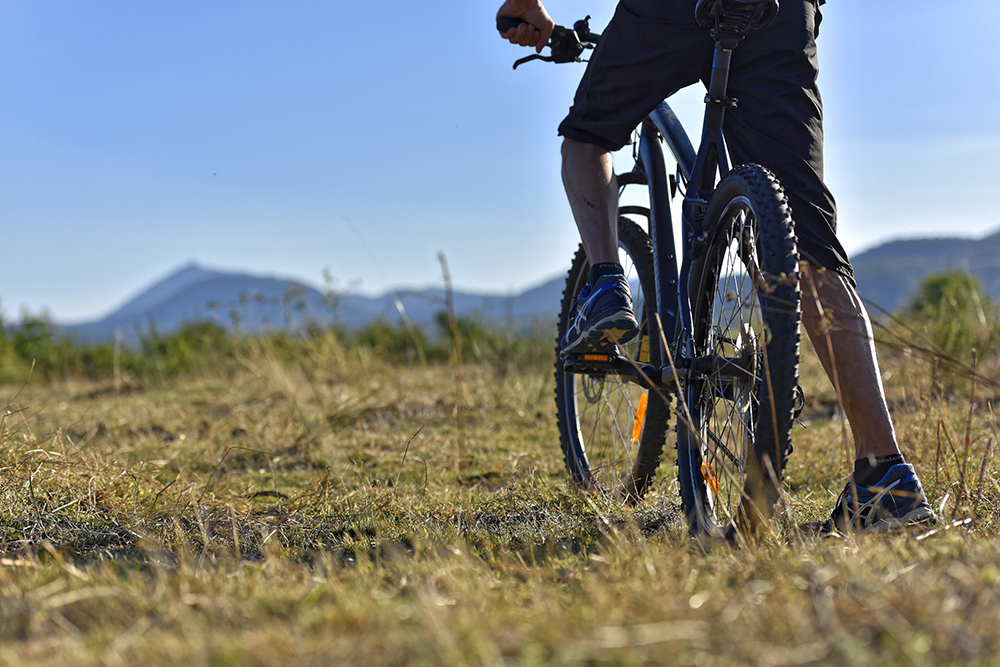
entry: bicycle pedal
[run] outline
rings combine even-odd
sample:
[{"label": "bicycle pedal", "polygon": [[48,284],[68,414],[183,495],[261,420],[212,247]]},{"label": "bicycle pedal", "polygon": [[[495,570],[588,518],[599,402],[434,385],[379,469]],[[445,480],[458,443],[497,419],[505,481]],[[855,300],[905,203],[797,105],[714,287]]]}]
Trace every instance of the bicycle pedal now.
[{"label": "bicycle pedal", "polygon": [[564,372],[573,373],[601,375],[610,373],[614,368],[615,363],[620,356],[615,352],[605,353],[595,352],[589,352],[585,353],[571,354],[566,355],[563,366]]}]

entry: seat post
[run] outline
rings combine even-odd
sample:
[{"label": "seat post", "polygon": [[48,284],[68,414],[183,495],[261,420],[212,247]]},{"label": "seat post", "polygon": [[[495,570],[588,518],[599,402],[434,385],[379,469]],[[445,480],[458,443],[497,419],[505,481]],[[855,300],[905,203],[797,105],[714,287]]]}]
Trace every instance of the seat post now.
[{"label": "seat post", "polygon": [[732,52],[721,48],[717,41],[708,94],[705,101],[708,106],[706,110],[705,124],[708,129],[715,131],[721,130],[723,124],[725,108],[724,101],[726,97],[731,56]]},{"label": "seat post", "polygon": [[[728,155],[722,130],[726,108],[736,106],[737,100],[727,95],[732,54],[748,30],[748,24],[737,16],[715,16],[716,25],[711,34],[716,43],[715,47],[712,72],[705,100],[706,105],[701,142],[687,193],[689,199],[696,200],[693,205],[700,210],[701,202],[714,187],[716,170],[721,174],[729,170]],[[686,217],[695,221],[699,216],[694,210]]]},{"label": "seat post", "polygon": [[713,36],[716,40],[712,71],[707,95],[705,101],[708,105],[706,112],[705,123],[707,128],[713,131],[720,131],[723,123],[725,108],[737,105],[735,100],[727,96],[728,84],[732,54],[742,38],[742,34],[721,27],[713,31]]}]

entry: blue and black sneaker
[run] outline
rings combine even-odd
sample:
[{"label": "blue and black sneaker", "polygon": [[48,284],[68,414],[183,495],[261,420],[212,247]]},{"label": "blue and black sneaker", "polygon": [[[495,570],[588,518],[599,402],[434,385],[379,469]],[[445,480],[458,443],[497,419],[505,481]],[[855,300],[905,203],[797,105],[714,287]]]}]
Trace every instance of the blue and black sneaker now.
[{"label": "blue and black sneaker", "polygon": [[614,347],[615,343],[626,343],[638,334],[638,324],[634,315],[629,285],[622,274],[613,274],[600,277],[590,285],[585,286],[578,296],[577,308],[575,317],[562,339],[560,347],[562,355],[604,351]]},{"label": "blue and black sneaker", "polygon": [[843,490],[829,519],[821,522],[810,522],[800,526],[804,532],[826,535],[851,532],[880,532],[909,527],[931,526],[937,523],[937,518],[928,503],[921,484],[911,463],[899,463],[891,467],[881,480],[870,486],[857,486],[851,478]]}]

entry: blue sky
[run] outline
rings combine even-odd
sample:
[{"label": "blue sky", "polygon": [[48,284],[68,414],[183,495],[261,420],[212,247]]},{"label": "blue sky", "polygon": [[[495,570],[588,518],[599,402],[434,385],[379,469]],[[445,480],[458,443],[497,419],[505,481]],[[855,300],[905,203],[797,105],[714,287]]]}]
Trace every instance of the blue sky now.
[{"label": "blue sky", "polygon": [[[0,0],[0,306],[8,318],[46,308],[57,321],[87,320],[110,310],[140,289],[187,262],[321,282],[324,268],[343,286],[360,279],[360,291],[374,294],[389,287],[441,284],[437,252],[446,252],[455,284],[470,289],[517,292],[563,272],[578,240],[559,181],[557,124],[565,112],[584,66],[532,64],[513,72],[510,63],[524,52],[498,39],[492,26],[497,3],[464,0],[333,2],[181,1],[169,2]],[[820,35],[821,81],[826,104],[828,180],[840,204],[841,235],[852,252],[890,239],[918,235],[980,235],[999,228],[1000,173],[994,157],[1000,153],[1000,47],[985,28],[1000,22],[1000,6],[992,0],[968,0],[959,5],[921,0],[830,0]],[[590,14],[598,30],[615,9],[609,0],[553,0],[546,6],[559,24]],[[676,107],[691,126],[700,121],[700,92],[681,92]]]}]

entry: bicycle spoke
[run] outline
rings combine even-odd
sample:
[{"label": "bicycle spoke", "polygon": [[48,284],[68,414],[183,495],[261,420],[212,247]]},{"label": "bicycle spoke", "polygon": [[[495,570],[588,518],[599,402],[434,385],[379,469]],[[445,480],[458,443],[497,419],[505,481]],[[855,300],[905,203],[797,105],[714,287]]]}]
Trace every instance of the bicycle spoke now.
[{"label": "bicycle spoke", "polygon": [[717,370],[703,379],[703,395],[704,427],[701,446],[703,458],[712,474],[715,488],[710,506],[718,521],[725,523],[731,521],[740,504],[747,462],[754,430],[752,407],[757,395],[755,388],[762,381],[755,358],[762,333],[755,333],[763,320],[756,294],[758,273],[752,253],[745,251],[748,225],[752,222],[744,208],[732,212],[730,220],[734,230],[717,261],[715,286],[709,303],[714,312],[704,353],[716,356],[719,370],[726,363],[738,363],[744,372],[736,376],[723,374]]}]

